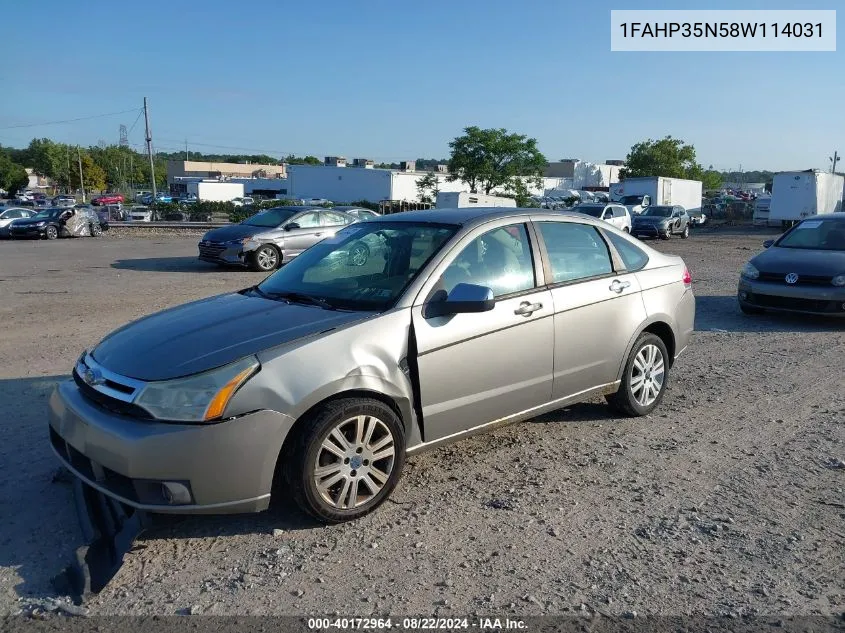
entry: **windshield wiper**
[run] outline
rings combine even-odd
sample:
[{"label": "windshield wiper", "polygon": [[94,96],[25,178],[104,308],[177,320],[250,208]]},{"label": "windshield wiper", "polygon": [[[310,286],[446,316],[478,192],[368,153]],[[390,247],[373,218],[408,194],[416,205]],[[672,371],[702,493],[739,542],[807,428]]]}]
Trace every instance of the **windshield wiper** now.
[{"label": "windshield wiper", "polygon": [[274,299],[282,299],[292,303],[303,303],[317,306],[329,310],[336,310],[338,309],[325,299],[319,297],[315,297],[304,293],[282,291],[282,292],[263,293],[269,298]]},{"label": "windshield wiper", "polygon": [[263,298],[272,299],[272,297],[267,293],[260,289],[261,288],[257,285],[247,289],[247,291],[251,291],[254,292]]}]

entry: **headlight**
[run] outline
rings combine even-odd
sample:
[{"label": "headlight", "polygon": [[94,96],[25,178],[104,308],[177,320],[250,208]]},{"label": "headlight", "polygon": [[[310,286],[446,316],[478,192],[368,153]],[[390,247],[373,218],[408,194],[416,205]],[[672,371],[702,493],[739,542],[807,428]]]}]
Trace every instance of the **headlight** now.
[{"label": "headlight", "polygon": [[156,418],[164,420],[192,422],[210,421],[220,418],[233,395],[261,366],[256,357],[252,356],[229,365],[207,372],[184,378],[167,381],[149,383],[135,400],[135,404],[143,408]]},{"label": "headlight", "polygon": [[839,287],[841,287],[845,286],[845,274],[841,274],[841,275],[834,276],[831,281],[832,285]]},{"label": "headlight", "polygon": [[750,263],[747,263],[744,267],[741,274],[745,277],[749,279],[758,279],[760,274],[758,269]]},{"label": "headlight", "polygon": [[242,245],[246,245],[253,240],[253,236],[248,236],[238,240],[234,240],[235,243],[241,243]]},{"label": "headlight", "polygon": [[35,224],[36,227],[42,227],[46,225],[46,222],[44,221],[40,221]]}]

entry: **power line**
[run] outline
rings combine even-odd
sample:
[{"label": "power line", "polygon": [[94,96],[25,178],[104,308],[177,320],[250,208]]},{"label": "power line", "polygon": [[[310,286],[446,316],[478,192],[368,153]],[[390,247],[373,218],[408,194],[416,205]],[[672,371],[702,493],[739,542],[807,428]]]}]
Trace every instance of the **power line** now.
[{"label": "power line", "polygon": [[72,119],[56,121],[38,123],[24,124],[0,127],[0,130],[17,129],[69,123],[106,117],[135,112],[136,109],[122,111],[89,116]]},{"label": "power line", "polygon": [[143,114],[144,110],[145,109],[141,108],[138,111],[138,116],[137,116],[135,121],[129,129],[127,136],[131,135],[132,132]]}]

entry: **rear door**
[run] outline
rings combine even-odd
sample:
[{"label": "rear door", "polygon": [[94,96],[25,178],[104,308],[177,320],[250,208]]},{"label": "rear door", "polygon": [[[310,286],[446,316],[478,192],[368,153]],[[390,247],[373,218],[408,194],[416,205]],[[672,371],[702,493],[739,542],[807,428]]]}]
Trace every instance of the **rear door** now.
[{"label": "rear door", "polygon": [[554,304],[554,371],[552,399],[556,400],[584,393],[615,382],[621,362],[633,332],[645,318],[645,311],[636,275],[626,270],[616,250],[607,243],[604,232],[589,224],[538,216],[534,220],[544,257],[545,273]]}]

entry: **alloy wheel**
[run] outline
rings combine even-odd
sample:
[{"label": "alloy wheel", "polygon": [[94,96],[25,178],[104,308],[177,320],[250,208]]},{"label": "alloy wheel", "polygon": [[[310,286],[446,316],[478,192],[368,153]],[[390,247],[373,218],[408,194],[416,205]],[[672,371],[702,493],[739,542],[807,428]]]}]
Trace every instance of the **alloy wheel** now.
[{"label": "alloy wheel", "polygon": [[632,395],[639,405],[646,407],[652,404],[658,397],[663,387],[665,376],[665,362],[661,351],[655,344],[647,344],[640,349],[631,368],[632,373],[630,382]]},{"label": "alloy wheel", "polygon": [[395,440],[389,428],[382,420],[370,415],[357,415],[334,426],[323,441],[318,451],[314,466],[313,476],[317,491],[322,499],[334,508],[346,510],[362,506],[374,499],[389,481],[396,458]]},{"label": "alloy wheel", "polygon": [[263,270],[270,270],[276,267],[278,262],[278,256],[275,250],[271,248],[262,248],[257,252],[256,256],[259,267]]},{"label": "alloy wheel", "polygon": [[361,266],[365,265],[368,259],[368,249],[363,244],[359,244],[351,250],[349,258],[350,264],[354,266]]}]

